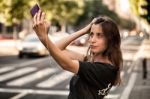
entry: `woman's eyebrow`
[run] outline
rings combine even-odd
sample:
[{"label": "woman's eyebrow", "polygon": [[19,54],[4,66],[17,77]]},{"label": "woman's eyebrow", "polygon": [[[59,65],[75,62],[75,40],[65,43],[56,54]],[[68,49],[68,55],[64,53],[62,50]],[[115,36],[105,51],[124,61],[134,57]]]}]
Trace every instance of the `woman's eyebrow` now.
[{"label": "woman's eyebrow", "polygon": [[102,34],[103,35],[105,33],[99,32],[95,33],[98,34]]},{"label": "woman's eyebrow", "polygon": [[104,33],[100,32],[95,33],[91,32],[88,34],[97,34],[104,35]]}]

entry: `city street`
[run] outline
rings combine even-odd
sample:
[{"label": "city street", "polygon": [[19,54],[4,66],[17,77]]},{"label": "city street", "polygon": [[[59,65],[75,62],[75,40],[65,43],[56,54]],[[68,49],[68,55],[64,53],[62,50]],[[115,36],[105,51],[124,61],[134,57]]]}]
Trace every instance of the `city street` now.
[{"label": "city street", "polygon": [[[87,99],[104,97],[104,99],[150,99],[150,0],[12,0],[0,0],[0,99],[64,99],[73,98],[87,98]],[[87,63],[79,63],[78,65],[77,59],[87,61]],[[97,64],[97,62],[101,64],[101,62],[104,66]],[[109,67],[108,64],[115,65]],[[70,86],[70,80],[71,82],[71,89]],[[77,77],[79,73],[80,77]],[[117,86],[113,86],[114,83]],[[123,65],[122,62],[122,57],[123,59]]]},{"label": "city street", "polygon": [[[8,56],[1,56],[0,59],[0,98],[3,99],[67,99],[67,96],[69,92],[69,82],[73,74],[69,72],[62,70],[52,58],[51,56],[43,57],[34,57],[19,59],[16,55],[12,55]],[[110,94],[106,96],[106,99],[125,99],[123,94],[131,91],[133,86],[132,87],[129,83],[130,80],[134,80],[130,78],[135,64],[136,55],[141,44],[142,40],[131,38],[128,39],[123,41],[122,46],[123,55],[124,61],[124,67],[122,73],[121,71],[121,76],[123,79],[123,83],[118,87],[114,87],[110,90]],[[73,50],[77,50],[75,49],[79,47],[73,47]],[[130,94],[131,93],[127,94],[124,94],[129,96]],[[84,48],[83,48],[82,52],[86,49]],[[130,87],[127,91],[126,87],[127,88]]]}]

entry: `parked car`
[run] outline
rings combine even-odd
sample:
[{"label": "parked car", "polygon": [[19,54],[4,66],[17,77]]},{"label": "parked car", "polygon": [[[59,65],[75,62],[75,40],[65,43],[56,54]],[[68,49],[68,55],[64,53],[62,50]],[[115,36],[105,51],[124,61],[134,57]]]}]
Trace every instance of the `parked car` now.
[{"label": "parked car", "polygon": [[[35,33],[32,33],[28,35],[20,42],[20,45],[19,43],[17,47],[19,51],[18,57],[20,58],[23,58],[25,56],[45,56],[49,54],[48,50],[46,48],[40,41]],[[53,33],[55,34],[50,34],[48,35],[49,37],[54,43],[62,38],[69,35],[67,34],[69,33]]]},{"label": "parked car", "polygon": [[17,47],[19,51],[18,57],[21,58],[26,55],[27,56],[43,56],[48,55],[48,51],[47,50],[42,43],[41,43],[36,34],[32,33],[34,34],[30,34],[25,37],[18,45]]}]

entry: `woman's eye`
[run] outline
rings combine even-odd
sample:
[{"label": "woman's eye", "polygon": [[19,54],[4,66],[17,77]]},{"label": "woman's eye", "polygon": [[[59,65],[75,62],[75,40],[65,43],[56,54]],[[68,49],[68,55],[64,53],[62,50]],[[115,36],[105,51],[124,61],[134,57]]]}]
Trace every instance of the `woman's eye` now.
[{"label": "woman's eye", "polygon": [[93,33],[90,33],[89,36],[93,36]]},{"label": "woman's eye", "polygon": [[98,33],[97,36],[99,37],[103,37],[105,35]]}]

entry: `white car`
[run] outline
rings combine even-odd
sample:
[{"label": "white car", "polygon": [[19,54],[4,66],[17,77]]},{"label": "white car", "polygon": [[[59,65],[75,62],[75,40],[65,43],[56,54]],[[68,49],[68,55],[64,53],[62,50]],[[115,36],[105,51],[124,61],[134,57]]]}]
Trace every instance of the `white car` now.
[{"label": "white car", "polygon": [[19,43],[17,47],[19,51],[18,56],[20,58],[24,58],[22,57],[26,55],[27,56],[34,56],[32,55],[37,56],[43,56],[48,55],[48,52],[44,45],[42,44],[35,33],[34,33],[27,35],[24,40]]},{"label": "white car", "polygon": [[[36,34],[34,33],[27,35],[24,40],[19,43],[17,47],[19,51],[18,57],[21,58],[26,55],[27,56],[34,56],[32,55],[37,56],[45,56],[49,54],[48,50],[46,48],[41,42],[38,38]],[[66,36],[70,35],[66,33],[57,33],[49,35],[49,37],[54,43],[59,40]]]}]

